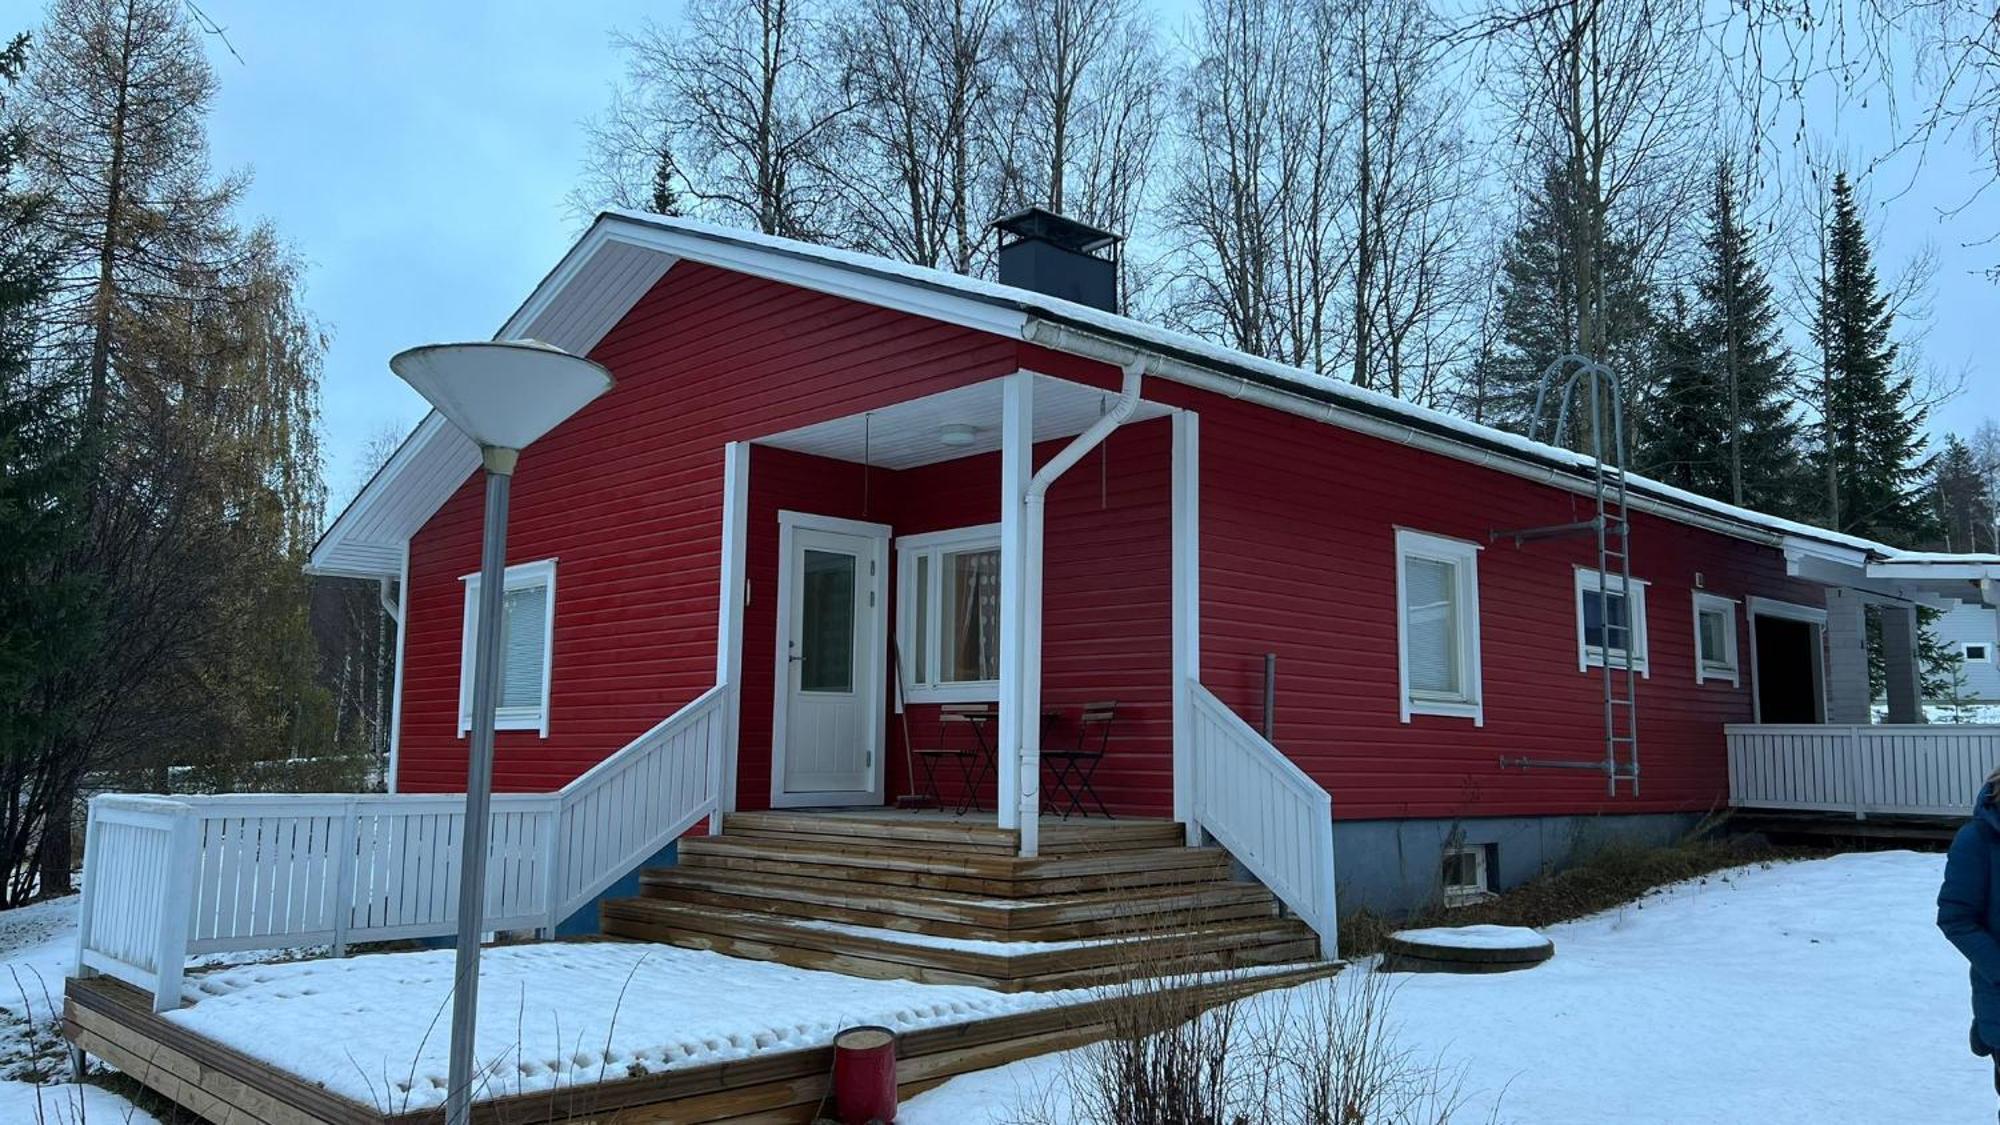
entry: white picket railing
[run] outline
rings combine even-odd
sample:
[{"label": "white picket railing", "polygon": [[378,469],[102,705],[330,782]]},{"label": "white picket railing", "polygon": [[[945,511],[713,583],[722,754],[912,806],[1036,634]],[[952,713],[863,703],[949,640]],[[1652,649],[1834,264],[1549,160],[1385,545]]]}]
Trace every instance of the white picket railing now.
[{"label": "white picket railing", "polygon": [[[259,948],[433,937],[455,934],[464,803],[463,795],[209,795],[166,797],[110,794],[92,798],[85,847],[78,964],[153,991],[159,1011],[179,1005],[181,969],[190,955]],[[717,686],[556,793],[493,796],[484,916],[488,930],[553,928],[716,809],[727,724],[727,689]]]},{"label": "white picket railing", "polygon": [[1726,726],[1731,804],[1738,807],[1850,813],[1858,819],[1871,815],[1966,815],[1979,786],[2000,760],[2000,726],[1943,724],[1887,725],[1797,725],[1760,724]]},{"label": "white picket railing", "polygon": [[1193,727],[1191,734],[1194,816],[1197,823],[1320,936],[1323,957],[1338,957],[1338,920],[1335,883],[1332,807],[1329,794],[1201,684],[1192,683]]}]

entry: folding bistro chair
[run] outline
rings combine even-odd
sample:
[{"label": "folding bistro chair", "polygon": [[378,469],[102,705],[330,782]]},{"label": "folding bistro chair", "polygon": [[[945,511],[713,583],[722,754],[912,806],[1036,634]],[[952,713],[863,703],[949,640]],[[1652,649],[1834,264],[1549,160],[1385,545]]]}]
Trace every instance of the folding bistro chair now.
[{"label": "folding bistro chair", "polygon": [[1064,750],[1042,750],[1041,759],[1049,765],[1056,798],[1049,803],[1052,810],[1066,801],[1068,806],[1059,813],[1064,820],[1079,812],[1089,815],[1084,808],[1085,797],[1108,819],[1113,818],[1093,786],[1094,774],[1104,755],[1116,716],[1117,701],[1100,701],[1084,705],[1077,724],[1077,737],[1073,748]]},{"label": "folding bistro chair", "polygon": [[933,744],[913,748],[915,756],[920,763],[929,794],[942,806],[942,797],[937,785],[938,762],[949,759],[956,762],[957,772],[963,786],[963,796],[955,811],[959,816],[976,807],[977,786],[992,766],[992,755],[987,746],[986,726],[993,717],[993,710],[987,704],[946,704],[939,707],[937,739]]}]

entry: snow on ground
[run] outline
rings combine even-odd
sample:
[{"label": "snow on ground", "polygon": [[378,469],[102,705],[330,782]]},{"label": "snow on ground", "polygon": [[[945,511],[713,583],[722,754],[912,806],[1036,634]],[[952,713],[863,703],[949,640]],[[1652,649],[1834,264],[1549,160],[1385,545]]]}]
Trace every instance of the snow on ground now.
[{"label": "snow on ground", "polygon": [[[2000,725],[2000,703],[1969,702],[1961,704],[1939,703],[1928,703],[1924,704],[1925,722],[1936,724]],[[1877,703],[1872,706],[1871,711],[1874,723],[1885,723],[1887,719],[1887,703]]]},{"label": "snow on ground", "polygon": [[154,1119],[110,1090],[60,1081],[37,1086],[37,1078],[68,1078],[68,1066],[54,1022],[59,1014],[64,981],[75,953],[78,897],[71,896],[0,912],[0,1122],[48,1125],[153,1125]]},{"label": "snow on ground", "polygon": [[[827,1044],[841,1028],[871,1023],[906,1031],[1079,1000],[1078,992],[1008,994],[975,987],[861,979],[667,946],[617,943],[545,943],[488,949],[482,957],[476,1056],[485,1074],[479,1097],[496,1097]],[[427,951],[255,966],[204,974],[188,984],[192,1004],[166,1018],[319,1083],[336,1093],[392,1113],[441,1104],[445,1096],[452,952]]]},{"label": "snow on ground", "polygon": [[[1389,1014],[1403,1048],[1463,1069],[1468,1104],[1453,1120],[1544,1125],[1670,1122],[1675,1125],[1948,1123],[1993,1119],[1992,1065],[1967,1051],[1969,1007],[1966,963],[1934,928],[1934,900],[1942,869],[1942,855],[1886,851],[1736,870],[1670,887],[1626,907],[1543,931],[1559,949],[1555,959],[1531,970],[1497,975],[1396,974]],[[908,1102],[898,1120],[906,1125],[976,1125],[1038,1116],[1023,1108],[1055,1106],[1046,1119],[1064,1122],[1065,1061],[1074,1051],[962,1077]],[[1247,999],[1254,1018],[1305,1000],[1309,986]],[[1330,986],[1352,995],[1368,970],[1357,965]]]}]

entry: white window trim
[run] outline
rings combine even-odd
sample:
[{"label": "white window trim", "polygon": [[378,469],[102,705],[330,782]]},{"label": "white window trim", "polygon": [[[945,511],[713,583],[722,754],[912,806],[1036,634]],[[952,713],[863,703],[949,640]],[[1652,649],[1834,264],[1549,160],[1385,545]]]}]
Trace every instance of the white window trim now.
[{"label": "white window trim", "polygon": [[[1629,590],[1620,576],[1607,576],[1609,583],[1608,592],[1626,594],[1632,635],[1629,641],[1635,645],[1630,668],[1645,678],[1650,678],[1649,647],[1646,592],[1650,582],[1633,577]],[[1605,666],[1606,653],[1587,644],[1584,610],[1586,592],[1596,592],[1601,586],[1597,569],[1578,566],[1574,568],[1574,595],[1573,602],[1579,672],[1587,672],[1592,668]]]},{"label": "white window trim", "polygon": [[[1991,663],[1993,658],[1993,646],[1991,642],[1979,641],[1960,642],[1960,656],[1962,661],[1978,663]],[[1975,657],[1971,655],[1969,650],[1975,647],[1982,649],[1983,655]]]},{"label": "white window trim", "polygon": [[[1492,897],[1487,849],[1484,845],[1467,844],[1446,847],[1440,861],[1440,876],[1445,904],[1450,907],[1472,904]],[[1445,866],[1452,856],[1469,855],[1474,859],[1474,883],[1470,885],[1442,883]]]},{"label": "white window trim", "polygon": [[[1737,600],[1696,590],[1693,594],[1693,610],[1695,679],[1697,683],[1726,680],[1732,687],[1740,687],[1741,665],[1738,639]],[[1701,618],[1704,611],[1721,611],[1725,616],[1726,623],[1725,640],[1726,664],[1713,666],[1704,659],[1701,648]]]},{"label": "white window trim", "polygon": [[[508,591],[544,584],[547,589],[544,631],[540,706],[533,708],[496,708],[495,730],[537,730],[543,739],[549,736],[550,697],[553,656],[553,629],[556,612],[556,558],[550,558],[506,567],[502,589]],[[474,629],[481,575],[474,573],[460,577],[464,590],[460,679],[458,733],[462,738],[470,731],[472,710],[471,698],[472,670],[476,638]]]},{"label": "white window trim", "polygon": [[[895,541],[897,574],[896,634],[903,699],[912,703],[949,703],[994,702],[1000,698],[999,679],[939,684],[942,665],[942,631],[943,577],[942,555],[972,550],[1001,548],[1001,524],[994,523],[898,537]],[[902,662],[913,659],[918,647],[915,642],[916,603],[919,595],[929,599],[933,612],[928,616],[932,634],[924,648],[928,668],[920,670],[907,667]],[[928,569],[928,591],[916,590],[916,558],[927,555],[933,559]]]},{"label": "white window trim", "polygon": [[[1480,544],[1403,528],[1396,528],[1396,590],[1397,652],[1399,676],[1399,718],[1406,723],[1419,714],[1473,719],[1475,726],[1483,726],[1483,700],[1477,567]],[[1456,699],[1414,695],[1410,686],[1408,659],[1408,626],[1406,610],[1406,561],[1413,556],[1453,564],[1458,581],[1460,674],[1465,691]]]}]

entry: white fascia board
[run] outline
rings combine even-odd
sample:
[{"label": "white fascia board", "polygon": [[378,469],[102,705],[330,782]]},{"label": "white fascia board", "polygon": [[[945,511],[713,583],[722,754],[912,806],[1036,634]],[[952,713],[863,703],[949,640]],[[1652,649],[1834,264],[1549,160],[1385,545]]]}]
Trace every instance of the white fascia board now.
[{"label": "white fascia board", "polygon": [[[348,549],[356,544],[379,550],[400,551],[402,544],[356,540],[356,528],[399,491],[398,479],[436,441],[465,438],[435,410],[428,413],[328,528],[309,554],[307,573],[348,577],[397,577],[398,569],[355,565]],[[448,490],[429,507],[426,518],[451,495]]]}]

